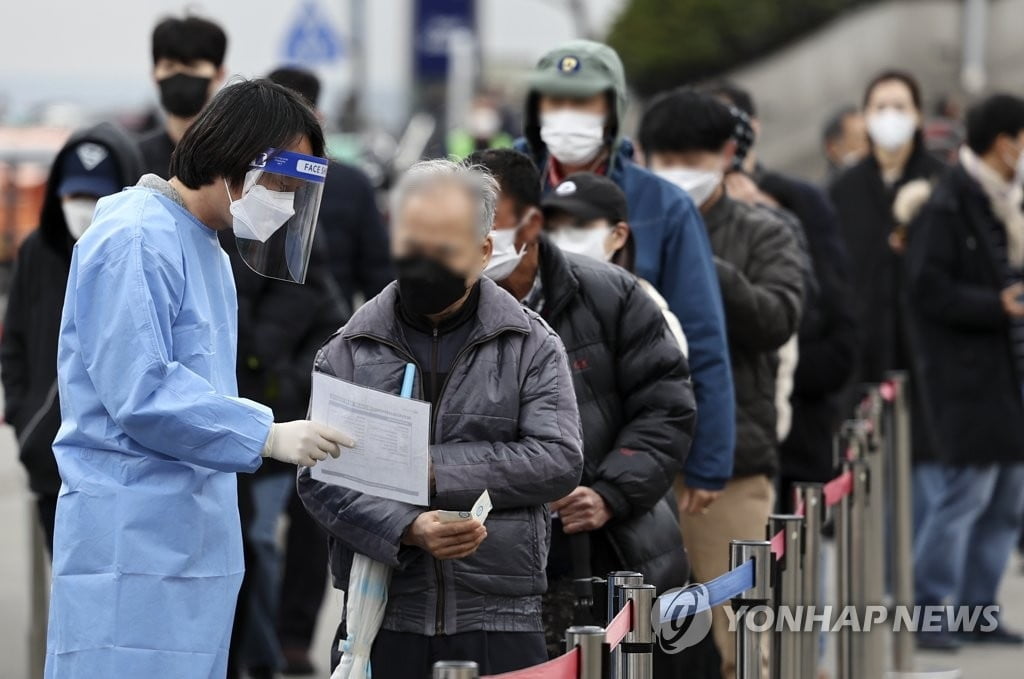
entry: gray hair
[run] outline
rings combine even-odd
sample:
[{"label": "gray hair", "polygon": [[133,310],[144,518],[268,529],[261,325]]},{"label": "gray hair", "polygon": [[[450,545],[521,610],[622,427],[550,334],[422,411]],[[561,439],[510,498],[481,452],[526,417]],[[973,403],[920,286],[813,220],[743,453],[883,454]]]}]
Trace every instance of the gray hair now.
[{"label": "gray hair", "polygon": [[481,241],[487,238],[491,231],[494,221],[499,189],[498,183],[487,169],[480,165],[472,165],[449,159],[436,159],[417,162],[408,169],[400,179],[392,194],[392,214],[397,216],[402,206],[409,196],[426,191],[444,183],[454,183],[470,194],[477,207],[477,232]]}]

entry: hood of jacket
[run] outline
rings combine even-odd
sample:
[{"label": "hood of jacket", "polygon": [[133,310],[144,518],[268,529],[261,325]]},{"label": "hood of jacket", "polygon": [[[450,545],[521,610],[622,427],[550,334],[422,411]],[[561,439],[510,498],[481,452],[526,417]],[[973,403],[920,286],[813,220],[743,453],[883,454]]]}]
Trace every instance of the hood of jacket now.
[{"label": "hood of jacket", "polygon": [[130,186],[136,183],[143,173],[143,161],[135,141],[126,130],[113,123],[103,122],[96,125],[76,131],[59,151],[53,161],[47,183],[39,226],[40,235],[45,245],[70,259],[74,242],[68,231],[61,204],[60,197],[57,193],[63,174],[61,167],[65,155],[78,145],[85,142],[97,143],[105,147],[113,156],[117,166],[122,186]]},{"label": "hood of jacket", "polygon": [[575,40],[563,44],[543,55],[538,61],[528,80],[528,92],[524,114],[524,135],[529,146],[530,154],[536,159],[547,156],[546,147],[540,136],[539,100],[542,95],[577,97],[588,97],[603,92],[608,93],[611,114],[608,120],[607,143],[613,157],[620,140],[621,124],[627,106],[627,94],[624,67],[617,53],[610,47],[601,43],[585,40]]}]

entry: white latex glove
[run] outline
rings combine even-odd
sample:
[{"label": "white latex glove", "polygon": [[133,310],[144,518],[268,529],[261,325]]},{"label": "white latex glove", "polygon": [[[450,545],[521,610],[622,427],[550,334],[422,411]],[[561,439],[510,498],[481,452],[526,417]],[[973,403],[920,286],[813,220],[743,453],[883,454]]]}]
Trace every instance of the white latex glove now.
[{"label": "white latex glove", "polygon": [[263,457],[270,457],[286,463],[310,467],[330,455],[336,459],[341,453],[341,446],[354,447],[355,441],[347,435],[331,428],[308,420],[298,420],[289,422],[272,424],[269,436],[262,452]]}]

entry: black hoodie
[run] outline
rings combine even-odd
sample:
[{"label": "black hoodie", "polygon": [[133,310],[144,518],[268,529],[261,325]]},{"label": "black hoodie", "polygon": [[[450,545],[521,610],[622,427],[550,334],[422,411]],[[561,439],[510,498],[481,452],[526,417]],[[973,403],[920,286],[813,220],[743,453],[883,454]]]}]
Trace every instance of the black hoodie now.
[{"label": "black hoodie", "polygon": [[51,447],[61,422],[57,391],[57,344],[65,291],[74,242],[68,231],[57,190],[62,180],[61,164],[65,154],[82,142],[93,142],[104,146],[114,156],[123,186],[134,185],[142,174],[142,160],[134,140],[122,129],[110,123],[102,123],[75,133],[55,157],[48,181],[38,229],[25,239],[18,252],[0,348],[0,374],[5,394],[5,419],[14,427],[20,448],[20,460],[27,470],[31,491],[44,495],[57,495],[61,481]]}]

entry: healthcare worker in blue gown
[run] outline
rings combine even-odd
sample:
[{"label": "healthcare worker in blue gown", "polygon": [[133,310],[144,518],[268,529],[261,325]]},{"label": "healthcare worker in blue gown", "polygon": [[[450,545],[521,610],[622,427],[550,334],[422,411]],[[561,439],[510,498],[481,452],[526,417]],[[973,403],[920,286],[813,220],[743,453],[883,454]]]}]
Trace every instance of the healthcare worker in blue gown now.
[{"label": "healthcare worker in blue gown", "polygon": [[233,228],[242,257],[257,272],[302,283],[305,276],[326,168],[323,135],[315,115],[299,97],[269,80],[234,83],[220,92],[184,135],[173,156],[170,182],[148,174],[136,186],[99,201],[91,227],[74,247],[59,338],[58,375],[62,424],[53,446],[63,482],[57,506],[45,677],[56,679],[200,679],[225,676],[233,613],[244,568],[234,473],[255,471],[266,456],[308,467],[354,443],[345,434],[304,420],[275,424],[270,409],[236,396],[237,308],[232,273],[216,231]]}]

